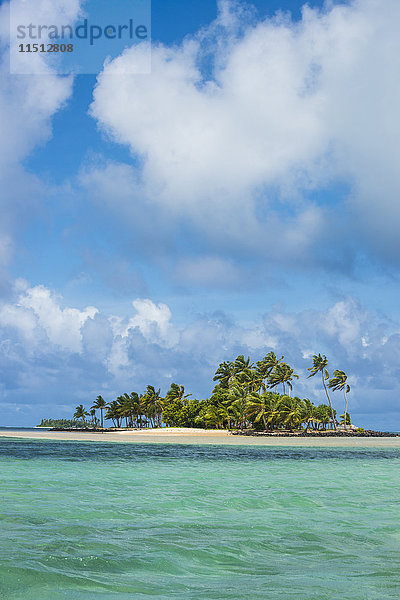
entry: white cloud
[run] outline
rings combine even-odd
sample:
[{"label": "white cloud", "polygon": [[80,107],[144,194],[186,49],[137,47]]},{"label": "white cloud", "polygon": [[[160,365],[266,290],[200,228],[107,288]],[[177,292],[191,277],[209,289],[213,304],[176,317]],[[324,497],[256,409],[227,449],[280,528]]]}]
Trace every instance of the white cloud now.
[{"label": "white cloud", "polygon": [[112,323],[114,334],[123,337],[128,337],[130,330],[137,328],[148,341],[156,340],[158,342],[162,341],[167,344],[173,342],[170,338],[171,330],[171,326],[170,322],[171,316],[171,312],[168,306],[162,303],[156,304],[148,299],[137,299],[131,302],[137,314],[132,317],[127,322],[114,316]]},{"label": "white cloud", "polygon": [[128,320],[117,317],[111,317],[110,322],[114,336],[113,342],[110,354],[107,360],[108,367],[115,376],[121,375],[124,369],[131,369],[132,365],[129,356],[131,337],[135,335],[135,330],[139,331],[145,343],[157,345],[166,348],[170,348],[174,347],[178,339],[178,333],[173,327],[170,321],[172,315],[168,306],[162,303],[156,304],[149,299],[137,299],[131,304],[137,313]]},{"label": "white cloud", "polygon": [[[203,84],[203,77],[197,65],[202,44],[197,40],[172,49],[157,45],[153,50],[152,76],[118,80],[118,96],[114,92],[113,68],[120,63],[129,62],[138,50],[132,48],[106,67],[95,91],[92,113],[118,141],[129,145],[133,154],[138,153],[144,158],[143,183],[150,196],[162,203],[166,202],[171,208],[184,209],[198,199],[213,203],[217,194],[221,202],[236,200],[256,186],[272,181],[307,157],[319,154],[321,148],[310,128],[319,129],[315,114],[315,97],[300,97],[298,93],[308,69],[308,63],[296,70],[296,46],[291,41],[291,34],[282,37],[274,30],[260,26],[261,30],[251,30],[243,40],[237,42],[225,57],[226,65],[215,74],[217,81]],[[268,52],[273,54],[270,61],[264,60]],[[290,73],[285,68],[286,64],[291,66]]]},{"label": "white cloud", "polygon": [[171,316],[171,312],[168,306],[162,303],[157,305],[148,299],[138,299],[132,302],[137,314],[129,320],[128,329],[138,327],[145,338],[151,341],[152,336],[156,334],[157,338],[162,339],[166,344],[173,343],[169,336],[171,328],[170,322]]},{"label": "white cloud", "polygon": [[82,311],[72,308],[61,308],[57,300],[45,286],[38,286],[28,289],[19,295],[17,302],[13,304],[4,304],[0,309],[0,326],[17,330],[23,339],[34,346],[43,343],[44,333],[51,345],[55,345],[70,352],[80,352],[82,340],[81,330],[87,319],[94,317],[98,311],[93,307],[89,307]]},{"label": "white cloud", "polygon": [[[330,5],[322,10],[305,7],[299,24],[281,17],[243,25],[243,12],[225,2],[220,3],[220,19],[197,36],[173,47],[158,45],[153,48],[152,75],[116,79],[114,72],[134,61],[141,48],[131,48],[107,65],[98,79],[91,111],[101,127],[116,141],[129,147],[140,167],[131,167],[129,177],[131,184],[123,207],[130,203],[134,215],[142,203],[150,204],[184,218],[188,218],[216,243],[232,238],[260,248],[267,254],[282,239],[281,248],[290,260],[311,260],[313,247],[335,243],[333,229],[337,232],[337,246],[347,235],[347,243],[360,236],[379,253],[397,257],[400,252],[397,232],[400,219],[397,200],[400,190],[397,150],[400,127],[398,108],[400,100],[400,41],[396,25],[400,17],[400,6],[397,0],[355,0],[346,4]],[[353,190],[339,217],[302,199],[301,194],[309,189],[319,189],[332,182],[346,182]],[[279,190],[283,204],[276,210],[272,190]],[[267,246],[261,242],[263,236],[272,242]],[[282,251],[271,258],[281,261]],[[281,215],[285,204],[289,210],[286,216]]]}]

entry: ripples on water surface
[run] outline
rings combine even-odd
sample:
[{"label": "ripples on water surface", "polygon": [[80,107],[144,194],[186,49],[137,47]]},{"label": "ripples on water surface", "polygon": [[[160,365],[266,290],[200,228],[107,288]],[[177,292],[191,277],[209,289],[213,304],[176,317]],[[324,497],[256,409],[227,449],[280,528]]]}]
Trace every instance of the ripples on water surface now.
[{"label": "ripples on water surface", "polygon": [[152,445],[16,440],[0,439],[0,600],[133,600],[137,599],[238,600],[375,600],[400,598],[400,450],[371,449],[295,448]]}]

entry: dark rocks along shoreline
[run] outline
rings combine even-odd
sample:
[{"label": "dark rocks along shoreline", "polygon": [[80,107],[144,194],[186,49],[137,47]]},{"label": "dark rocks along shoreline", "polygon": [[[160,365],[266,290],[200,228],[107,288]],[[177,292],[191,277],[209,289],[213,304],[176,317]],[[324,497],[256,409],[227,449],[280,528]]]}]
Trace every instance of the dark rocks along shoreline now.
[{"label": "dark rocks along shoreline", "polygon": [[312,432],[293,433],[289,432],[269,432],[253,431],[248,430],[246,431],[236,431],[231,433],[235,435],[265,437],[316,437],[322,438],[327,437],[365,437],[400,437],[400,433],[373,431],[375,430],[365,430],[364,432],[350,431],[346,432],[342,431],[337,432],[333,431],[319,432],[314,431]]}]

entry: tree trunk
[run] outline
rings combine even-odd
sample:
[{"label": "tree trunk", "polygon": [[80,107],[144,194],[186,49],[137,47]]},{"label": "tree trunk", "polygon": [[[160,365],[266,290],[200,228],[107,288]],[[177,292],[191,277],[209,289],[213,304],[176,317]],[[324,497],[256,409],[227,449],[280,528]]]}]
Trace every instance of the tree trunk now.
[{"label": "tree trunk", "polygon": [[267,430],[267,424],[265,418],[265,414],[263,411],[262,417],[265,430]]},{"label": "tree trunk", "polygon": [[343,388],[345,400],[345,409],[344,416],[345,428],[347,431],[347,410],[348,404],[346,390],[347,389]]},{"label": "tree trunk", "polygon": [[323,371],[321,371],[322,380],[323,384],[326,394],[329,404],[331,412],[332,419],[334,426],[335,431],[337,431],[337,423],[335,418],[332,404],[326,387],[324,378]]}]

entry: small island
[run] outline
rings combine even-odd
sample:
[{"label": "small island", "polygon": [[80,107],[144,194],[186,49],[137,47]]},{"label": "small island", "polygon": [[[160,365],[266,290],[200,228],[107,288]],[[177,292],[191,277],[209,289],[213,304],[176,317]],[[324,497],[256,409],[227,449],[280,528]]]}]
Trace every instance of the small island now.
[{"label": "small island", "polygon": [[[326,401],[316,404],[309,399],[292,396],[293,382],[299,378],[294,369],[271,351],[262,359],[254,363],[240,354],[234,361],[224,362],[219,365],[213,379],[215,385],[209,398],[200,400],[191,398],[191,394],[187,394],[183,385],[172,383],[165,396],[161,397],[161,390],[149,384],[143,393],[134,392],[122,394],[109,403],[99,394],[88,412],[82,404],[77,406],[72,419],[43,419],[38,427],[51,427],[55,430],[92,431],[142,430],[166,428],[186,428],[209,430],[226,430],[236,435],[275,436],[397,436],[392,433],[372,431],[353,425],[348,410],[348,394],[350,390],[345,371],[335,370],[331,378],[327,369],[328,361],[325,355],[314,355],[309,370],[308,378],[319,375],[321,380],[321,393]],[[330,392],[343,392],[344,409],[339,419],[332,403]]]}]

